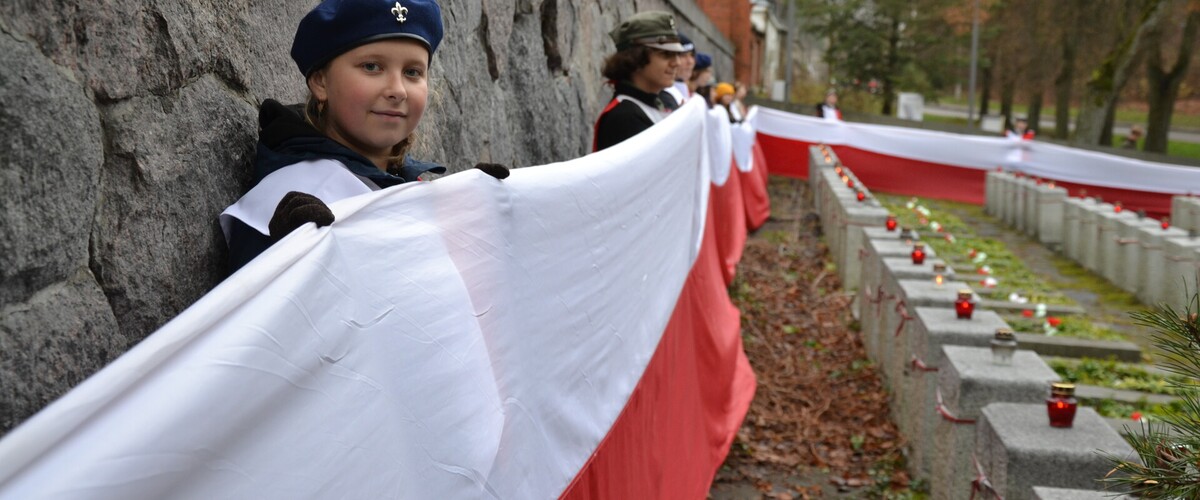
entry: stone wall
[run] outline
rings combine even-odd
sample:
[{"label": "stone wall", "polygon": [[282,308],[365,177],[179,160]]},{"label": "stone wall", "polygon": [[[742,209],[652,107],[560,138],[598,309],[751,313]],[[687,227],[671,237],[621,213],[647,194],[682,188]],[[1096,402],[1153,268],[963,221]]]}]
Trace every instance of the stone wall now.
[{"label": "stone wall", "polygon": [[[225,275],[225,250],[216,215],[247,189],[256,131],[256,104],[267,98],[299,103],[306,89],[288,54],[294,28],[314,2],[74,0],[54,1],[15,0],[0,3],[0,162],[0,376],[0,432],[5,432],[130,348],[216,285]],[[716,55],[718,72],[733,65],[728,44],[688,0],[631,1],[564,0],[444,0],[446,36],[432,67],[434,101],[419,131],[418,155],[458,170],[485,160],[521,167],[575,158],[589,151],[592,121],[611,95],[598,73],[602,58],[614,48],[606,33],[620,20],[640,10],[667,9],[683,12],[680,22],[702,49]]]}]

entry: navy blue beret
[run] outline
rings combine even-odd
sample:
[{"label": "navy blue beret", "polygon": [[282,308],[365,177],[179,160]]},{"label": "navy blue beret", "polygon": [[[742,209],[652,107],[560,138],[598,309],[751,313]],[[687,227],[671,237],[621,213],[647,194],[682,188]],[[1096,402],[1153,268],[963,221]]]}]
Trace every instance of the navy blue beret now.
[{"label": "navy blue beret", "polygon": [[385,39],[400,38],[409,38],[421,41],[428,47],[431,58],[443,37],[443,28],[440,8],[435,0],[324,0],[305,16],[297,29],[291,50],[291,55],[301,72],[307,76],[336,57],[363,44]]},{"label": "navy blue beret", "polygon": [[696,61],[695,63],[694,70],[703,70],[708,68],[712,66],[712,59],[710,55],[703,53],[698,53],[694,56]]},{"label": "navy blue beret", "polygon": [[689,52],[694,52],[695,48],[694,44],[691,39],[682,32],[678,32],[679,39],[684,48]]}]

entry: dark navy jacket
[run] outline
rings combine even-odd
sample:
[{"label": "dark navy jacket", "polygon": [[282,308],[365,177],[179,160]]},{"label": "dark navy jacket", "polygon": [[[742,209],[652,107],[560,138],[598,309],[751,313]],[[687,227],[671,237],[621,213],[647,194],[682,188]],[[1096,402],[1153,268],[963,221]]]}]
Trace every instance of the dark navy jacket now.
[{"label": "dark navy jacket", "polygon": [[[416,161],[407,156],[403,165],[396,172],[383,172],[369,160],[326,136],[306,122],[300,112],[300,106],[286,106],[276,101],[268,99],[261,104],[259,116],[260,133],[256,151],[253,186],[257,184],[268,175],[280,169],[303,161],[329,159],[339,161],[352,173],[373,183],[381,189],[407,182],[415,181],[424,172],[445,173],[445,167],[432,163]],[[265,235],[234,217],[231,222],[229,238],[229,261],[230,273],[234,272],[268,248],[273,242],[269,235]]]}]

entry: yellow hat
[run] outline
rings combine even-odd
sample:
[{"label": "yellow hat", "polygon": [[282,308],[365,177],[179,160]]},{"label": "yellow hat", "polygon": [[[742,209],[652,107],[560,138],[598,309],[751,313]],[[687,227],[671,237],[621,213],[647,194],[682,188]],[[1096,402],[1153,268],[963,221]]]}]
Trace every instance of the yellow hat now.
[{"label": "yellow hat", "polygon": [[716,85],[715,90],[715,97],[718,99],[726,95],[735,95],[735,89],[733,85],[728,83],[723,82]]}]

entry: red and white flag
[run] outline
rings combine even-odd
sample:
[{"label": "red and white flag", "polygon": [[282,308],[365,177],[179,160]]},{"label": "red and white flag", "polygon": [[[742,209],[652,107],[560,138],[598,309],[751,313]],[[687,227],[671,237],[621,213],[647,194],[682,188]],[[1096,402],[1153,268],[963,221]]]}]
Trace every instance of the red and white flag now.
[{"label": "red and white flag", "polygon": [[1142,209],[1153,214],[1169,213],[1171,196],[1196,191],[1200,183],[1200,169],[1137,159],[1039,141],[1015,141],[1002,137],[985,137],[903,127],[830,121],[759,107],[753,123],[771,173],[802,178],[807,178],[807,146],[819,143],[831,145],[842,161],[872,190],[983,204],[985,172],[1000,167],[1055,181],[1076,196],[1084,190],[1089,194],[1124,203],[1125,208]]},{"label": "red and white flag", "polygon": [[738,314],[726,294],[710,199],[711,153],[703,140],[712,124],[699,100],[622,145],[569,162],[517,169],[503,182],[474,171],[357,196],[330,205],[338,220],[330,227],[302,226],[151,336],[0,441],[0,498],[696,498],[704,496],[750,403],[755,381],[741,347]]}]

